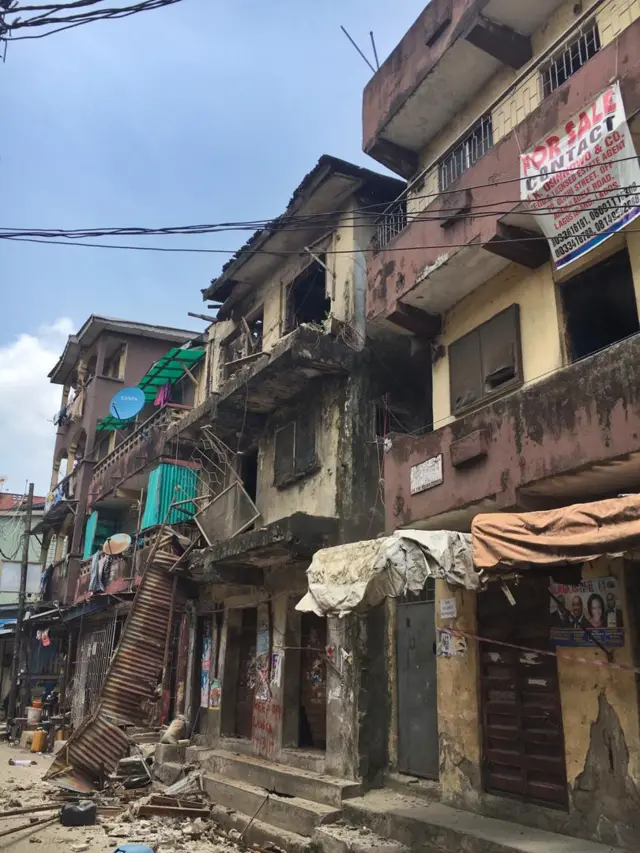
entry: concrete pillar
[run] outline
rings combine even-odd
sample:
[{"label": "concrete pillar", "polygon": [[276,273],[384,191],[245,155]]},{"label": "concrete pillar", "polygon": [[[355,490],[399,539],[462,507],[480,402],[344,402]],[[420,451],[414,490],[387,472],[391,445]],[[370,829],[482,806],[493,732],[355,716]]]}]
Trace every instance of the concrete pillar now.
[{"label": "concrete pillar", "polygon": [[[438,717],[441,801],[450,805],[471,808],[477,806],[481,792],[481,727],[478,691],[479,687],[478,643],[468,638],[458,653],[448,656],[437,656]],[[473,634],[477,634],[476,611],[476,593],[457,586],[450,586],[443,580],[436,580],[436,624],[438,628],[445,627]],[[455,618],[443,620],[440,616],[440,603],[443,598],[454,598],[457,614]]]},{"label": "concrete pillar", "polygon": [[220,652],[219,679],[221,683],[221,700],[218,733],[220,736],[231,735],[235,734],[235,716],[239,669],[239,650],[242,619],[242,611],[238,609],[226,609],[224,614],[220,646]]},{"label": "concrete pillar", "polygon": [[285,642],[287,647],[282,666],[284,686],[283,701],[282,748],[297,747],[299,743],[300,703],[301,633],[301,613],[295,610],[296,599],[287,598],[287,605]]},{"label": "concrete pillar", "polygon": [[[284,596],[277,596],[272,601],[258,604],[258,635],[259,639],[261,626],[270,624],[271,640],[267,657],[267,667],[266,672],[268,680],[267,688],[261,687],[261,675],[257,673],[254,707],[252,745],[254,753],[270,760],[277,760],[282,749],[285,696],[291,700],[291,687],[287,690],[286,681],[284,676],[286,655],[285,642],[287,627],[288,597]],[[260,645],[257,651],[258,667],[262,666]]]},{"label": "concrete pillar", "polygon": [[327,774],[347,779],[359,779],[359,731],[358,727],[359,661],[359,616],[350,615],[341,619],[337,617],[327,617],[327,643],[332,653],[333,665],[327,663],[327,736],[325,768]]}]

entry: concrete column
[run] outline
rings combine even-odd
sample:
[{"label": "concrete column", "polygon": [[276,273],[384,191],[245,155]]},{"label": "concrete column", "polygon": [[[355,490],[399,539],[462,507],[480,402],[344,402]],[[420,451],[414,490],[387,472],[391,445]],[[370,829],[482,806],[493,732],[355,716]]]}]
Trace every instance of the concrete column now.
[{"label": "concrete column", "polygon": [[[438,656],[437,663],[438,717],[441,798],[444,803],[471,809],[477,805],[481,792],[481,728],[479,704],[478,659],[478,644],[469,638],[459,652],[449,657]],[[477,634],[476,611],[476,593],[458,587],[450,586],[443,580],[436,580],[436,625],[473,634]],[[440,619],[440,603],[443,598],[455,598],[457,614],[456,619]]]},{"label": "concrete column", "polygon": [[260,690],[261,680],[259,673],[256,682],[256,695],[254,705],[253,732],[252,738],[253,750],[256,754],[271,760],[277,760],[281,751],[283,742],[283,724],[285,701],[285,695],[291,700],[291,686],[287,690],[285,676],[285,660],[288,653],[285,649],[285,642],[287,627],[288,598],[284,596],[277,596],[270,603],[266,602],[258,605],[258,630],[270,618],[271,641],[267,667],[268,681],[268,691],[266,697]]},{"label": "concrete column", "polygon": [[219,716],[218,734],[222,736],[235,734],[235,715],[239,668],[239,646],[242,618],[242,611],[238,609],[225,609],[221,635],[220,650],[219,679],[221,683],[221,702]]},{"label": "concrete column", "polygon": [[285,640],[287,648],[282,667],[284,684],[283,701],[282,747],[297,747],[299,742],[300,693],[301,643],[301,613],[295,610],[296,599],[287,599],[286,630]]},{"label": "concrete column", "polygon": [[327,664],[327,737],[325,767],[327,774],[347,779],[359,779],[358,708],[359,681],[358,664],[359,659],[358,624],[359,617],[350,615],[341,619],[337,617],[327,617],[327,643],[332,652],[333,665]]},{"label": "concrete column", "polygon": [[107,336],[103,335],[98,341],[96,355],[96,376],[104,376],[104,369],[108,340]]}]

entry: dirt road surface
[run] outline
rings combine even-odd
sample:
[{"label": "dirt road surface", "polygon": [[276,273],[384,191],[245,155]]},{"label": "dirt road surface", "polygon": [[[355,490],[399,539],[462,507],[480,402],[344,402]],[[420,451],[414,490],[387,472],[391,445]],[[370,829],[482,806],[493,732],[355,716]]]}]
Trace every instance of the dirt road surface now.
[{"label": "dirt road surface", "polygon": [[[121,815],[99,817],[97,825],[89,827],[67,828],[60,824],[55,811],[1,818],[2,812],[15,808],[45,805],[53,800],[55,789],[41,779],[53,761],[49,755],[33,755],[19,748],[0,742],[0,832],[33,821],[56,815],[56,820],[45,826],[36,826],[0,838],[0,853],[93,853],[113,853],[121,843],[144,843],[161,853],[184,850],[190,853],[240,853],[241,848],[223,835],[211,824],[198,821],[149,818],[132,818],[126,809]],[[10,759],[34,759],[38,764],[27,767],[8,765]]]}]

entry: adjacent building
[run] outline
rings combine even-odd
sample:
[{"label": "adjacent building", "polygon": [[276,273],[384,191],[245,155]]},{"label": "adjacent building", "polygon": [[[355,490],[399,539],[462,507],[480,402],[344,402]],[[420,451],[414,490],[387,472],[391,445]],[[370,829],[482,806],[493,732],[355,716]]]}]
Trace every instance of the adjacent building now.
[{"label": "adjacent building", "polygon": [[[431,350],[432,418],[418,431],[393,428],[384,462],[387,532],[404,529],[473,531],[473,519],[486,526],[486,513],[539,512],[638,491],[640,387],[637,382],[640,245],[637,223],[617,231],[619,211],[636,216],[638,73],[635,46],[640,36],[640,5],[622,0],[596,2],[432,0],[364,90],[364,151],[408,180],[407,192],[379,221],[379,250],[368,265],[367,322],[402,337],[409,334]],[[615,844],[637,844],[638,728],[636,563],[618,556],[567,568],[520,565],[521,577],[510,598],[497,582],[479,594],[437,581],[430,600],[409,611],[394,603],[390,669],[396,706],[390,721],[389,768],[407,774],[435,779],[443,802]],[[550,640],[553,625],[574,605],[581,625],[587,617],[585,589],[597,594],[601,586],[609,591],[606,607],[627,630],[604,649],[590,640],[557,649]],[[431,635],[433,624],[465,633],[467,645],[454,656],[403,655],[408,641],[419,644]],[[618,188],[608,162],[615,156],[632,165]],[[419,714],[414,701],[420,672],[430,685]],[[550,576],[566,590],[555,600]]]}]

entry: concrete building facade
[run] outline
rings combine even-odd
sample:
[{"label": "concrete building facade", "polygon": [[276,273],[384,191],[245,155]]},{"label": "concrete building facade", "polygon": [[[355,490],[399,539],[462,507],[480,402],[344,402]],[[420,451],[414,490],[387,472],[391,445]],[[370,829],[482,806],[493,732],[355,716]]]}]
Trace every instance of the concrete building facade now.
[{"label": "concrete building facade", "polygon": [[[638,228],[631,223],[570,264],[554,264],[540,222],[521,198],[521,157],[590,110],[605,89],[618,83],[632,139],[637,139],[638,73],[635,45],[640,34],[640,6],[633,2],[486,2],[433,0],[364,90],[364,151],[410,181],[408,191],[378,222],[378,250],[368,265],[367,322],[430,347],[433,415],[419,430],[398,428],[390,434],[384,464],[387,531],[413,529],[471,531],[473,519],[485,513],[545,511],[638,491],[640,438],[636,381],[640,279]],[[438,753],[420,767],[402,765],[409,732],[401,710],[410,704],[401,651],[402,602],[388,602],[388,670],[390,674],[389,772],[431,778],[441,802],[480,813],[634,849],[638,842],[639,735],[636,564],[631,556],[545,570],[522,566],[512,603],[497,582],[478,593],[436,581],[418,642],[427,642],[435,629],[453,629],[466,638],[455,654],[437,653],[434,641],[431,659],[415,663],[438,678],[417,728]],[[549,640],[559,606],[548,593],[554,582],[574,591],[601,581],[616,590],[613,607],[624,638],[613,648],[588,642],[561,648]]]}]

